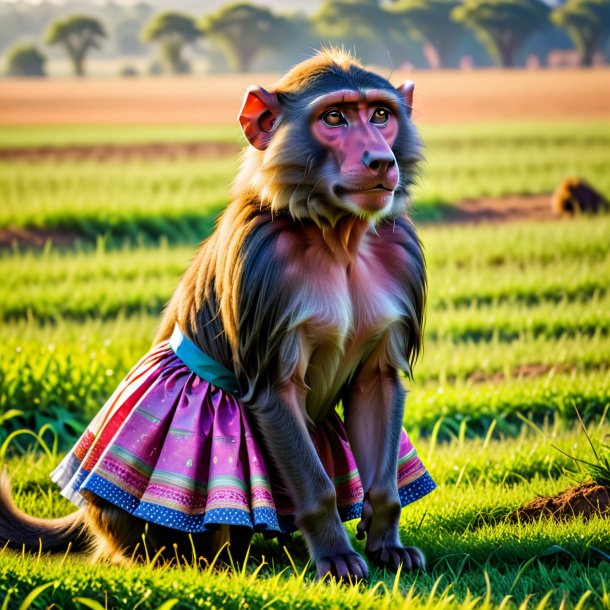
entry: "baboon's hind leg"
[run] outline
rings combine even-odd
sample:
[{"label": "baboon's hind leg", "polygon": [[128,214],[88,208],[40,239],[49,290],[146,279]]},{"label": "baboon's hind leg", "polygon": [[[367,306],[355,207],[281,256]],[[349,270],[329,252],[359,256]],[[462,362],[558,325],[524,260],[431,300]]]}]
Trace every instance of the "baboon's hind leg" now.
[{"label": "baboon's hind leg", "polygon": [[[220,526],[216,529],[201,533],[192,534],[152,523],[136,517],[104,500],[97,499],[87,506],[88,526],[93,534],[94,546],[94,560],[122,561],[131,559],[141,561],[149,561],[155,556],[163,561],[189,564],[203,559],[209,564],[218,554],[220,561],[227,563],[243,561],[251,538],[251,531],[247,528]],[[231,554],[229,558],[227,547]]]}]

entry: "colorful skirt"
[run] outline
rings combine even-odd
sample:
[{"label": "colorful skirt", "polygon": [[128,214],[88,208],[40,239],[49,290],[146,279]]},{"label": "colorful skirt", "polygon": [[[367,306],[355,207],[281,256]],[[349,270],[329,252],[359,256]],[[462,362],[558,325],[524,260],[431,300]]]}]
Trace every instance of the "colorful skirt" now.
[{"label": "colorful skirt", "polygon": [[[51,475],[62,489],[62,494],[78,506],[99,497],[144,520],[188,532],[201,532],[222,524],[243,526],[273,534],[294,531],[294,506],[254,430],[247,409],[231,392],[231,373],[209,358],[177,330],[170,340],[157,345],[131,370],[91,423],[81,438]],[[312,431],[312,438],[323,466],[335,486],[339,513],[343,521],[361,517],[363,490],[344,426],[338,415],[333,412]],[[418,457],[404,430],[401,437],[397,477],[401,505],[405,506],[432,491],[435,484]]]}]

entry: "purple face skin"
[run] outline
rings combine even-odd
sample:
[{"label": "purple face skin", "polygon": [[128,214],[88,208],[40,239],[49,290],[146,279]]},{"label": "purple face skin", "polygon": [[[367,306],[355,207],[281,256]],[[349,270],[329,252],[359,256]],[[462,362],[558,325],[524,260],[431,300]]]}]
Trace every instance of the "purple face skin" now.
[{"label": "purple face skin", "polygon": [[329,151],[329,156],[334,162],[333,180],[327,185],[329,191],[346,206],[363,212],[378,213],[391,205],[394,191],[398,184],[399,173],[392,147],[398,134],[399,127],[397,116],[399,109],[398,100],[388,92],[376,90],[358,91],[347,90],[333,92],[315,99],[311,104],[312,132],[317,141]]}]

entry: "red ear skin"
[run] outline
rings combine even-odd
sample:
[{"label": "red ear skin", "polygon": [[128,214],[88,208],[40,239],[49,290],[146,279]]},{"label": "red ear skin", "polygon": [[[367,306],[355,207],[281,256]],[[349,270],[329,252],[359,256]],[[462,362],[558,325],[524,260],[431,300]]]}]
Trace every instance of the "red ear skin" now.
[{"label": "red ear skin", "polygon": [[415,85],[413,81],[408,80],[398,87],[397,86],[397,90],[400,94],[405,102],[407,108],[409,118],[412,112],[414,91]]},{"label": "red ear skin", "polygon": [[265,150],[269,144],[272,136],[272,128],[281,111],[281,107],[276,94],[271,93],[260,87],[253,86],[249,88],[246,93],[242,108],[240,112],[239,119],[243,132],[249,143],[256,148],[260,150]]}]

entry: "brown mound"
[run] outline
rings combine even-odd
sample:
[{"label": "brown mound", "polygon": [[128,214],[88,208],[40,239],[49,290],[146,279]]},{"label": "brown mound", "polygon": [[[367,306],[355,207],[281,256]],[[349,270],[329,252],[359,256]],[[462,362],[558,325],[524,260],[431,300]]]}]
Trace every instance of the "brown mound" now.
[{"label": "brown mound", "polygon": [[591,481],[567,489],[555,496],[539,497],[517,510],[512,516],[516,520],[528,522],[537,521],[541,516],[552,518],[558,521],[569,519],[577,516],[581,516],[586,519],[595,516],[610,516],[610,488],[603,486]]},{"label": "brown mound", "polygon": [[562,180],[554,192],[552,198],[551,205],[554,212],[563,215],[573,215],[581,213],[591,214],[595,214],[606,211],[610,208],[610,204],[601,193],[583,179],[575,176],[571,176]]}]

